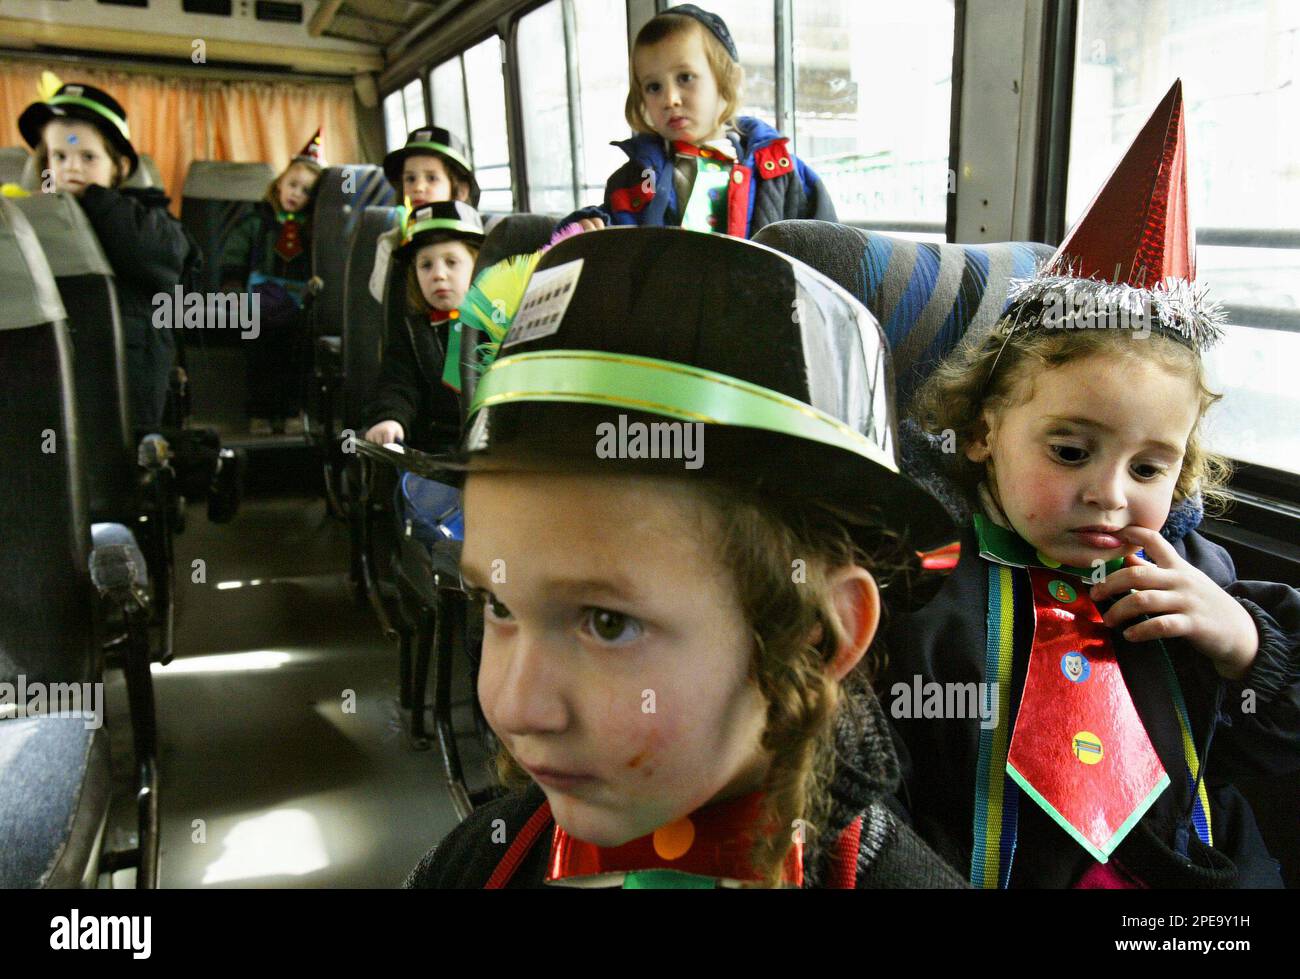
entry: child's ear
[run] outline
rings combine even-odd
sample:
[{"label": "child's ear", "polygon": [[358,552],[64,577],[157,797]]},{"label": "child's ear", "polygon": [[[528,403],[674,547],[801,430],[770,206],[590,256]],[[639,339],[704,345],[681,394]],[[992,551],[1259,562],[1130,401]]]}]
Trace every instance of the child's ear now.
[{"label": "child's ear", "polygon": [[462,202],[468,202],[470,194],[470,189],[468,184],[464,182],[457,182],[456,199]]},{"label": "child's ear", "polygon": [[844,637],[827,668],[828,673],[837,681],[842,680],[862,659],[876,633],[880,617],[880,601],[878,588],[871,574],[861,567],[856,565],[844,567],[831,574],[828,581],[836,614]]},{"label": "child's ear", "polygon": [[987,461],[991,457],[992,431],[993,416],[989,410],[985,409],[981,418],[976,422],[973,435],[964,450],[966,456],[971,462],[980,463]]}]

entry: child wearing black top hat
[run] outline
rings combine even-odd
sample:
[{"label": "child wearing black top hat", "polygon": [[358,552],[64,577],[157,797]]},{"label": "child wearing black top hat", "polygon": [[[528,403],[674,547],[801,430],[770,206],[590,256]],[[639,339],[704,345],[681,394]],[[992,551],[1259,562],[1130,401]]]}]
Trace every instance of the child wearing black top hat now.
[{"label": "child wearing black top hat", "polygon": [[580,209],[560,223],[562,229],[574,223],[587,230],[613,225],[666,225],[749,238],[767,224],[784,219],[836,220],[835,209],[825,186],[815,172],[792,152],[788,140],[766,123],[754,117],[739,116],[743,75],[735,45],[723,19],[692,4],[677,5],[651,19],[638,33],[632,49],[630,69],[631,84],[625,107],[626,120],[637,136],[615,144],[626,152],[630,160],[608,179],[603,205]]},{"label": "child wearing black top hat", "polygon": [[[480,192],[464,143],[454,134],[443,128],[431,126],[411,132],[404,146],[387,154],[383,164],[386,177],[408,209],[416,209],[432,203],[447,201],[465,201],[473,208],[478,208]],[[393,251],[400,242],[401,228],[395,228],[380,236],[369,286],[372,296],[379,302],[383,302],[383,292]]]},{"label": "child wearing black top hat", "polygon": [[484,236],[480,215],[469,205],[460,201],[442,201],[413,210],[403,225],[401,245],[395,254],[406,272],[407,315],[390,329],[383,355],[380,376],[367,416],[373,420],[364,437],[378,444],[401,442],[428,452],[453,447],[461,430],[458,394],[442,383],[445,363],[460,306],[470,285],[473,267]]},{"label": "child wearing black top hat", "polygon": [[316,186],[325,163],[320,128],[268,186],[264,198],[229,236],[221,260],[221,278],[226,287],[257,294],[260,326],[257,336],[246,341],[246,363],[249,394],[248,412],[251,434],[278,432],[301,433],[302,425],[299,414],[302,379],[300,375],[301,313],[306,297],[318,283],[311,273],[311,218]]},{"label": "child wearing black top hat", "polygon": [[407,882],[416,887],[960,887],[962,881],[892,814],[887,801],[899,777],[887,723],[869,687],[866,653],[881,617],[880,586],[905,550],[896,540],[909,526],[941,531],[948,524],[936,502],[900,475],[895,459],[888,353],[879,326],[856,300],[807,266],[753,243],[668,229],[633,229],[573,236],[540,258],[496,357],[477,383],[464,450],[464,581],[485,604],[485,636],[477,689],[485,716],[502,745],[497,768],[516,791],[475,811],[420,863]]},{"label": "child wearing black top hat", "polygon": [[156,429],[162,422],[175,351],[171,330],[154,328],[154,296],[170,293],[199,258],[197,246],[167,209],[170,200],[159,190],[121,187],[139,165],[138,153],[131,142],[125,109],[108,93],[87,84],[61,84],[50,96],[27,107],[18,119],[21,134],[35,153],[43,191],[73,193],[84,210],[113,269],[124,334],[131,416],[136,429]]}]

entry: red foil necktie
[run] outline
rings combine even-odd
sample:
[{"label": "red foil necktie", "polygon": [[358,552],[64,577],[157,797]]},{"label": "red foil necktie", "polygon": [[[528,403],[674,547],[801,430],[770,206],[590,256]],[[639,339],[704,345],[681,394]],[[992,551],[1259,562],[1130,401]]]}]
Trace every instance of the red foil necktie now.
[{"label": "red foil necktie", "polygon": [[1103,863],[1170,782],[1139,717],[1116,660],[1112,637],[1083,583],[1060,572],[1029,568],[1035,612],[1035,628],[1025,685],[1008,754],[1007,771],[1020,787],[1097,860]]},{"label": "red foil necktie", "polygon": [[303,245],[300,222],[294,217],[289,217],[282,222],[279,234],[275,246],[275,251],[284,261],[291,261],[303,252]]}]

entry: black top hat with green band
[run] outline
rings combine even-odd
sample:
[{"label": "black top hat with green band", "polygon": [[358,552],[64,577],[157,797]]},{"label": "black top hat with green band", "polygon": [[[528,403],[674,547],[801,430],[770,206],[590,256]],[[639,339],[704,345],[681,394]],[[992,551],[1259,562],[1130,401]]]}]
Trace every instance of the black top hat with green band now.
[{"label": "black top hat with green band", "polygon": [[418,155],[436,155],[454,167],[458,178],[468,183],[470,189],[469,203],[477,209],[480,196],[480,189],[476,181],[468,152],[463,142],[449,130],[430,126],[410,132],[405,146],[387,154],[382,164],[387,178],[401,196],[404,192],[403,181],[403,164],[408,157]]},{"label": "black top hat with green band", "polygon": [[[562,240],[540,259],[494,361],[476,385],[463,449],[469,457],[521,453],[598,460],[596,466],[752,482],[787,498],[818,501],[861,522],[905,531],[917,547],[948,542],[956,533],[939,503],[901,473],[897,462],[892,369],[885,337],[872,315],[848,293],[812,269],[774,250],[747,241],[669,228],[614,228]],[[639,422],[661,449],[686,443],[665,428],[664,422],[702,423],[702,447],[696,465],[662,452],[610,451]]]},{"label": "black top hat with green band", "polygon": [[90,123],[96,127],[129,162],[129,170],[123,176],[124,180],[138,167],[138,155],[131,143],[125,110],[112,96],[93,86],[75,83],[68,83],[61,86],[48,101],[32,103],[20,115],[18,123],[21,134],[31,148],[39,147],[45,127],[52,119],[66,119]]},{"label": "black top hat with green band", "polygon": [[478,248],[485,236],[481,219],[477,211],[469,205],[460,201],[447,201],[425,205],[416,209],[407,216],[402,226],[401,244],[398,250],[398,255],[408,255],[427,244],[453,239],[466,241]]}]

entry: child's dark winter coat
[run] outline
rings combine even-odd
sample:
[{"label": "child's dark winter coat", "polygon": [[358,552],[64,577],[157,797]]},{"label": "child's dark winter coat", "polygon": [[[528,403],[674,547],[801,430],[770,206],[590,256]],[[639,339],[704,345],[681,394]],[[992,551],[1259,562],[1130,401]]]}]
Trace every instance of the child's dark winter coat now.
[{"label": "child's dark winter coat", "polygon": [[410,314],[388,335],[375,395],[367,410],[367,426],[387,420],[398,421],[405,433],[404,443],[421,451],[434,453],[448,450],[456,444],[460,431],[460,410],[458,395],[441,383],[448,344],[449,319],[443,318],[433,323],[428,315]]},{"label": "child's dark winter coat", "polygon": [[[1172,543],[1178,554],[1234,596],[1255,620],[1261,643],[1252,669],[1242,681],[1222,681],[1208,659],[1181,639],[1165,642],[1183,694],[1199,754],[1211,725],[1216,728],[1204,768],[1211,812],[1215,855],[1208,855],[1193,832],[1188,843],[1203,866],[1195,869],[1174,853],[1177,829],[1191,799],[1179,725],[1156,642],[1128,643],[1117,630],[1114,641],[1119,665],[1139,716],[1171,782],[1111,857],[1138,879],[1152,887],[1281,887],[1277,864],[1267,852],[1248,802],[1232,784],[1236,775],[1285,775],[1300,772],[1300,592],[1282,584],[1238,580],[1228,552],[1192,531]],[[880,684],[887,705],[895,682],[985,682],[990,562],[980,556],[975,529],[968,527],[961,540],[961,559],[935,598],[919,612],[896,619],[887,641],[892,665]],[[920,835],[959,869],[970,870],[980,732],[980,719],[903,719],[894,720],[911,756],[907,800]],[[1018,799],[1018,835],[1010,877],[1011,887],[1072,887],[1096,862],[1030,799],[1008,784]],[[1011,725],[1024,685],[1035,616],[1026,571],[1014,568],[1014,655],[1009,700]],[[1221,686],[1224,698],[1216,715],[1215,703]],[[1002,812],[1009,812],[1014,800],[1005,800]],[[1218,857],[1219,872],[1209,869]]]},{"label": "child's dark winter coat", "polygon": [[132,422],[137,429],[156,428],[162,421],[171,369],[175,354],[175,342],[171,330],[154,328],[154,295],[171,293],[190,267],[200,262],[199,250],[180,223],[167,210],[169,199],[158,189],[114,189],[93,185],[87,187],[79,200],[114,271],[118,304],[124,332]]}]

